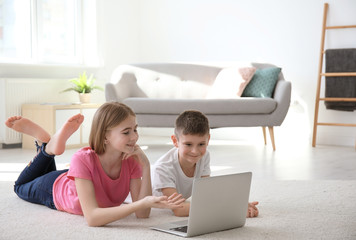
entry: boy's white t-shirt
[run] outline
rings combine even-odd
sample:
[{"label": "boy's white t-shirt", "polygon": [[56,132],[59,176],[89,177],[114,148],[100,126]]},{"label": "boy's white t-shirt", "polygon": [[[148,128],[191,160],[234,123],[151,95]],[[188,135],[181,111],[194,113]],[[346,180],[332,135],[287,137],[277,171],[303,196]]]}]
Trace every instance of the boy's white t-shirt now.
[{"label": "boy's white t-shirt", "polygon": [[185,199],[189,198],[192,193],[192,187],[194,178],[199,178],[203,176],[207,176],[211,174],[210,165],[210,155],[208,151],[203,156],[197,163],[194,175],[194,177],[187,177],[184,173],[180,166],[178,159],[178,148],[175,147],[170,150],[164,155],[153,165],[152,172],[152,181],[153,195],[158,196],[162,195],[161,188],[175,188],[178,193],[182,194]]}]

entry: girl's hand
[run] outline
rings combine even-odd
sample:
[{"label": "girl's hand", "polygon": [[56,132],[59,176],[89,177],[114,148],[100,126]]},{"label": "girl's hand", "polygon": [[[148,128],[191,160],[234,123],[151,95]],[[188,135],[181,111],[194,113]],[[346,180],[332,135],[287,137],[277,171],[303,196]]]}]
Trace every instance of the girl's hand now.
[{"label": "girl's hand", "polygon": [[148,205],[148,207],[158,208],[173,209],[181,208],[183,207],[182,203],[186,200],[181,196],[183,195],[175,193],[168,197],[166,196],[155,197],[157,196],[146,196],[144,199],[144,200]]},{"label": "girl's hand", "polygon": [[126,159],[130,157],[132,157],[142,166],[150,165],[149,161],[147,157],[141,148],[136,144],[132,153],[124,153],[122,159]]},{"label": "girl's hand", "polygon": [[248,206],[247,217],[253,218],[251,217],[257,217],[259,213],[259,211],[256,206],[256,204],[257,206],[259,202],[255,201],[255,202],[248,203]]}]

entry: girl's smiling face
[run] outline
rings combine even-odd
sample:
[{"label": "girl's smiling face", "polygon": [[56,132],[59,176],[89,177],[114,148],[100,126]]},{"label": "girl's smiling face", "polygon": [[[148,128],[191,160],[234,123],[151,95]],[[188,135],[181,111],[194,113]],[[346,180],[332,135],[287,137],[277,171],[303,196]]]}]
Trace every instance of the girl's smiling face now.
[{"label": "girl's smiling face", "polygon": [[107,131],[106,138],[105,142],[106,140],[107,149],[112,149],[116,150],[120,152],[128,153],[132,153],[134,151],[135,145],[137,141],[139,136],[138,135],[137,128],[136,117],[132,116],[128,116],[127,118],[118,125],[110,130]]}]

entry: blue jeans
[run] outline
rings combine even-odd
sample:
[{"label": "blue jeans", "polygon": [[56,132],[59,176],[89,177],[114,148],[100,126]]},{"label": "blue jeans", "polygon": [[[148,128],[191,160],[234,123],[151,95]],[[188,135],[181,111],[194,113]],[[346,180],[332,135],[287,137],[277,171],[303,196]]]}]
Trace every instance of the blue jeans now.
[{"label": "blue jeans", "polygon": [[32,163],[23,170],[15,183],[14,188],[15,193],[22,199],[32,203],[41,204],[53,209],[56,209],[53,199],[53,185],[58,176],[69,170],[65,170],[57,171],[55,162],[54,155],[49,155],[44,151],[46,145],[45,142],[39,150],[40,150],[33,160]]}]

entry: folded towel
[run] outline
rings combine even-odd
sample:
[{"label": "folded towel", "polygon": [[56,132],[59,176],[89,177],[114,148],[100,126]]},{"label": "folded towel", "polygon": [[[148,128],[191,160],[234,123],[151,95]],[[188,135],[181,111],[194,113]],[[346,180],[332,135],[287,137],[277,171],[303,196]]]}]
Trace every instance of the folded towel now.
[{"label": "folded towel", "polygon": [[[356,48],[351,48],[347,49],[329,49],[325,51],[325,72],[356,72]],[[356,98],[356,77],[326,77],[325,92],[325,97],[353,98]],[[329,109],[347,111],[352,111],[356,110],[356,102],[335,102],[325,101],[326,108]]]}]

